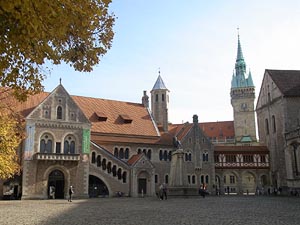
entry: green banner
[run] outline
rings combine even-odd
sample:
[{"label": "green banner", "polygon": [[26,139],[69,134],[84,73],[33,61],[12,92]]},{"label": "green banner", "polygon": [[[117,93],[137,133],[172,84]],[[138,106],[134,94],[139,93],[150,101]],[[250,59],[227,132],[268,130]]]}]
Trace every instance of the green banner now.
[{"label": "green banner", "polygon": [[85,154],[89,154],[90,152],[90,130],[88,129],[84,129],[83,132],[83,136],[82,149],[82,153]]}]

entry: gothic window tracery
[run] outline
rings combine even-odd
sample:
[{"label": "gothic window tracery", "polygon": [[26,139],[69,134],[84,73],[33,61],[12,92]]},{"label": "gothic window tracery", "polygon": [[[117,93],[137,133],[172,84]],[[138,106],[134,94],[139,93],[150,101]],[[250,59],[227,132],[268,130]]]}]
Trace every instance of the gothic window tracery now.
[{"label": "gothic window tracery", "polygon": [[43,153],[51,153],[54,151],[52,150],[53,144],[53,137],[49,134],[45,133],[47,134],[42,135],[40,142],[40,152]]}]

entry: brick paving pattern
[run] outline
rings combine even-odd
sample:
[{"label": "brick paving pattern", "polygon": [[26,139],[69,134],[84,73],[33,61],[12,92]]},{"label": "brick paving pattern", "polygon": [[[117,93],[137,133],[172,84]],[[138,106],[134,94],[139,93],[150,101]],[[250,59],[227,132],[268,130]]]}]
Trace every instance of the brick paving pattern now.
[{"label": "brick paving pattern", "polygon": [[70,203],[66,200],[34,200],[12,201],[0,201],[0,224],[37,224],[50,225],[69,224],[120,225],[160,225],[164,224],[173,225],[185,225],[198,224],[211,225],[215,224],[222,225],[300,225],[300,198],[284,197],[242,196],[209,196],[205,198],[196,197],[192,198],[172,198],[162,201],[155,198],[104,198],[80,200],[75,200]]}]

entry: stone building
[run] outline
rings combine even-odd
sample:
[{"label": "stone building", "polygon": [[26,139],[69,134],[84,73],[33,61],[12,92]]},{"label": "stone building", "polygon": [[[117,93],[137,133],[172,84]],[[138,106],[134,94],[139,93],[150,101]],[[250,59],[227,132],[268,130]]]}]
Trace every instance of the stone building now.
[{"label": "stone building", "polygon": [[300,165],[299,141],[300,111],[300,71],[292,70],[272,70],[266,69],[264,75],[256,107],[258,122],[258,128],[260,141],[266,145],[270,151],[270,169],[272,185],[277,189],[281,188],[286,195],[300,190],[300,175],[299,171]]},{"label": "stone building", "polygon": [[174,141],[179,143],[184,153],[184,161],[186,172],[184,179],[187,187],[197,189],[204,184],[212,195],[217,192],[235,194],[253,193],[259,188],[269,187],[269,153],[266,146],[260,146],[256,140],[254,109],[255,90],[250,73],[245,79],[246,67],[241,48],[240,40],[238,38],[238,52],[235,69],[236,73],[232,77],[231,98],[235,121],[206,122],[198,122],[198,115],[193,115],[193,123],[173,124],[168,121],[169,90],[159,75],[151,91],[151,110],[146,90],[142,97],[142,103],[135,103],[70,95],[60,83],[51,93],[42,93],[32,96],[23,104],[17,104],[17,109],[23,116],[26,122],[26,128],[27,138],[23,142],[19,150],[22,155],[22,179],[6,181],[2,187],[14,185],[18,187],[18,191],[22,190],[22,199],[31,199],[36,198],[45,199],[49,197],[50,186],[55,186],[55,198],[67,198],[67,188],[71,185],[75,188],[75,197],[85,198],[89,197],[125,195],[135,197],[142,196],[154,196],[161,183],[169,184],[172,153],[175,149]]}]

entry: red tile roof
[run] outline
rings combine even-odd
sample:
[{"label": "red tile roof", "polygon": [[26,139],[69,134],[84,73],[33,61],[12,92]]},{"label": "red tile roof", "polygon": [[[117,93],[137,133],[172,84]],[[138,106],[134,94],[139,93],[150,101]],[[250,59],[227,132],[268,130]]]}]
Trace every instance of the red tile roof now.
[{"label": "red tile roof", "polygon": [[199,123],[199,126],[203,131],[207,137],[213,138],[215,137],[219,139],[229,138],[233,138],[235,136],[234,129],[234,121],[220,121],[216,122],[211,122]]},{"label": "red tile roof", "polygon": [[142,154],[137,154],[135,155],[134,155],[126,162],[130,165],[132,165],[138,161],[142,156]]}]

